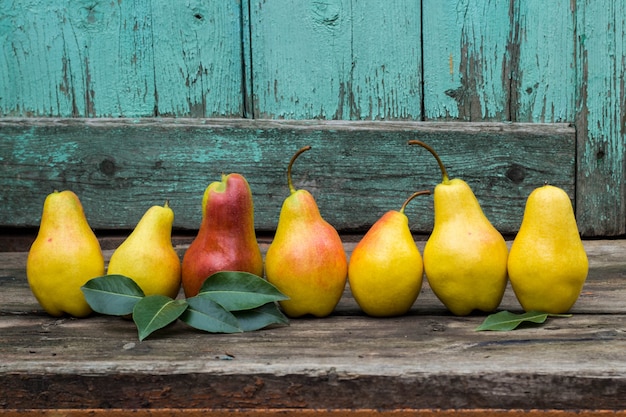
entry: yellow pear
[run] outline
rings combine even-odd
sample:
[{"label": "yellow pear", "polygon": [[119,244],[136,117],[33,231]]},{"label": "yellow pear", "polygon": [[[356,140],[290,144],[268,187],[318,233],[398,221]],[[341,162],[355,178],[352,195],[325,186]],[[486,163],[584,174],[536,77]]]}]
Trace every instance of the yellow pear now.
[{"label": "yellow pear", "polygon": [[421,255],[409,227],[408,219],[404,212],[406,205],[414,198],[419,195],[430,194],[430,191],[420,191],[411,195],[404,203],[399,211],[390,210],[386,213],[372,226],[355,247],[350,258],[348,268],[348,278],[351,291],[360,308],[368,315],[379,317],[388,317],[402,315],[408,312],[417,298],[421,290],[423,277],[423,264]]},{"label": "yellow pear", "polygon": [[588,259],[580,237],[571,202],[566,192],[560,188],[548,184],[534,190],[528,197],[521,226],[512,244],[508,261],[508,270],[510,282],[517,298],[525,311],[537,311],[556,314],[565,313],[574,305],[580,294],[588,273]]},{"label": "yellow pear", "polygon": [[347,259],[342,242],[336,230],[322,218],[314,198],[307,190],[295,190],[291,178],[291,168],[298,155],[311,148],[307,146],[298,151],[291,159],[287,172],[290,195],[285,200],[282,206],[275,236],[267,251],[265,268],[267,280],[278,288],[289,300],[279,302],[285,313],[292,318],[309,314],[319,317],[327,316],[332,312],[342,296],[347,278]]},{"label": "yellow pear", "polygon": [[419,140],[413,140],[408,143],[422,146],[435,156],[441,170],[443,179],[434,189],[434,228],[424,248],[423,258],[426,277],[434,293],[453,314],[461,316],[470,314],[474,309],[489,313],[498,307],[502,299],[507,284],[507,264],[508,250],[504,238],[485,216],[476,197],[467,183],[460,179],[449,179],[444,165],[434,149]]},{"label": "yellow pear", "polygon": [[171,242],[171,232],[174,219],[174,213],[167,202],[162,206],[152,206],[144,214],[132,232],[127,238],[113,253],[109,262],[107,274],[117,274],[129,277],[142,289],[145,295],[164,295],[174,299],[178,294],[181,282],[181,261]]},{"label": "yellow pear", "polygon": [[39,231],[29,251],[26,268],[28,282],[35,297],[47,313],[53,316],[68,314],[75,317],[85,317],[92,312],[80,288],[90,279],[104,275],[104,261],[99,242],[89,225],[78,197],[72,191],[67,190],[61,192],[55,191],[47,196],[44,202],[42,216]]}]

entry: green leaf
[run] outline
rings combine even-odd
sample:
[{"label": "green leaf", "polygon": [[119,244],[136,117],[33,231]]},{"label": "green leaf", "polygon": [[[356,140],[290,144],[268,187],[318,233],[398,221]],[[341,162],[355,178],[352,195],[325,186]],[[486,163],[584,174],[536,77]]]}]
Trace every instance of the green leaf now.
[{"label": "green leaf", "polygon": [[114,315],[126,315],[131,314],[136,303],[144,297],[144,293],[141,289],[131,278],[121,275],[107,275],[91,279],[81,287],[83,293],[87,302],[93,310],[101,314]]},{"label": "green leaf", "polygon": [[287,324],[290,322],[287,318],[280,310],[276,304],[272,302],[253,309],[242,311],[237,311],[233,313],[238,320],[240,328],[244,331],[251,331],[258,330],[273,324]]},{"label": "green leaf", "polygon": [[199,297],[208,298],[219,304],[229,311],[235,311],[246,310],[256,308],[268,303],[289,299],[283,294],[273,285],[267,281],[253,274],[247,272],[221,271],[212,275],[205,280],[198,294]]},{"label": "green leaf", "polygon": [[175,300],[163,295],[152,295],[145,297],[136,304],[133,311],[133,319],[138,329],[139,340],[141,341],[155,331],[164,327],[178,319],[188,307],[186,300]]},{"label": "green leaf", "polygon": [[216,333],[235,333],[244,331],[240,327],[236,317],[219,304],[208,298],[196,296],[186,299],[189,306],[180,319],[192,327],[209,332]]},{"label": "green leaf", "polygon": [[544,313],[536,311],[532,311],[520,314],[512,313],[508,311],[503,311],[489,315],[483,322],[483,323],[474,330],[479,331],[484,331],[488,330],[493,331],[508,331],[516,329],[521,323],[528,322],[539,324],[544,323],[548,317],[571,317],[571,315],[565,314],[558,314]]}]

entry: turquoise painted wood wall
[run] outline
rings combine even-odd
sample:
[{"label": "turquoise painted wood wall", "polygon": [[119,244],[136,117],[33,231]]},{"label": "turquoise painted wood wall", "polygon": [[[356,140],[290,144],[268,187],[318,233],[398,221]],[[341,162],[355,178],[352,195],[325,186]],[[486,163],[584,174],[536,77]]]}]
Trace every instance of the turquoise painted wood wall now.
[{"label": "turquoise painted wood wall", "polygon": [[[60,160],[67,161],[72,153],[62,148],[88,146],[89,138],[79,139],[75,132],[90,132],[103,126],[89,120],[115,118],[134,123],[146,118],[241,119],[243,124],[228,127],[224,136],[236,141],[257,140],[278,164],[294,150],[285,146],[291,128],[268,129],[265,125],[246,124],[245,120],[320,120],[315,130],[332,136],[333,128],[320,121],[339,120],[353,123],[366,136],[364,154],[376,156],[376,147],[387,150],[372,160],[369,186],[353,182],[366,207],[374,207],[359,224],[349,219],[356,207],[341,208],[347,198],[332,190],[320,190],[321,204],[340,229],[362,228],[384,209],[387,200],[368,200],[365,187],[383,196],[389,177],[373,183],[377,167],[394,162],[388,151],[401,132],[437,122],[438,129],[450,130],[432,139],[441,148],[448,150],[448,163],[458,176],[470,175],[496,153],[503,161],[493,186],[476,181],[477,194],[500,229],[514,233],[531,182],[517,183],[506,176],[514,166],[525,166],[530,178],[556,175],[573,200],[581,232],[586,236],[613,236],[626,234],[626,95],[624,90],[626,5],[612,0],[393,0],[257,1],[75,0],[1,0],[0,9],[0,175],[3,183],[0,203],[9,208],[0,214],[0,225],[29,226],[37,224],[39,203],[25,203],[25,186],[15,174],[42,158],[32,147],[42,140],[59,140]],[[491,130],[503,125],[501,148],[473,148],[487,154],[455,152],[453,143],[466,150],[472,142],[455,123],[468,122]],[[516,160],[524,151],[508,125],[532,123],[541,161]],[[48,137],[40,119],[78,119],[85,124],[65,136]],[[358,122],[408,123],[390,132],[384,144]],[[178,226],[191,228],[197,217],[193,200],[183,200]],[[63,169],[61,161],[36,174],[51,186]],[[136,205],[127,218],[109,224],[116,228],[132,226],[143,207]],[[95,203],[87,203],[96,214],[98,227],[106,228],[107,211]],[[213,180],[214,171],[202,171],[190,193]],[[260,215],[260,228],[272,229],[275,213]],[[245,159],[236,146],[228,156],[216,150],[212,157]],[[507,215],[494,199],[511,198],[513,203]],[[162,125],[154,132],[170,142],[181,133],[165,133]],[[571,133],[554,135],[554,127],[571,125]],[[76,187],[103,187],[81,179]],[[104,134],[104,144],[124,140]],[[268,188],[259,197],[278,193]],[[428,217],[417,217],[427,227]],[[164,146],[155,135],[155,146]],[[251,168],[250,175],[264,174]],[[408,179],[400,186],[411,187]]]}]

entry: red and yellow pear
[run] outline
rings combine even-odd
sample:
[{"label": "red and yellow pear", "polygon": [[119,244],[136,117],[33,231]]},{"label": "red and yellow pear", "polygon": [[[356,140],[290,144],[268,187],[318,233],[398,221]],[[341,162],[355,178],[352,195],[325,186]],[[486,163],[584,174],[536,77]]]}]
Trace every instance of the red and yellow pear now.
[{"label": "red and yellow pear", "polygon": [[191,297],[197,295],[203,283],[210,275],[220,271],[238,271],[247,272],[263,277],[263,260],[256,236],[254,224],[254,209],[252,193],[248,183],[241,174],[232,173],[222,176],[222,180],[211,183],[205,191],[203,198],[203,215],[201,225],[197,235],[186,251],[182,263],[182,284],[186,297]]},{"label": "red and yellow pear", "polygon": [[275,236],[267,251],[265,263],[266,278],[290,299],[279,303],[287,316],[294,317],[309,315],[321,317],[330,315],[338,303],[344,291],[347,278],[347,259],[340,236],[333,226],[323,219],[315,200],[309,191],[303,189],[297,190],[293,185],[291,177],[292,166],[299,155],[311,148],[306,145],[292,157],[287,170],[288,187],[291,193],[284,201],[281,209]]}]

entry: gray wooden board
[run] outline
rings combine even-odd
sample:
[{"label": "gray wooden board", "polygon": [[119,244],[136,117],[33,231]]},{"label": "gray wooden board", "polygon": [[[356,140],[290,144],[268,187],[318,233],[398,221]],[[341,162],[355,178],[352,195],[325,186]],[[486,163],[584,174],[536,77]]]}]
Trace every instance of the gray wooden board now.
[{"label": "gray wooden board", "polygon": [[[0,253],[0,402],[4,408],[306,408],[327,409],[468,408],[525,409],[626,409],[626,287],[626,241],[584,241],[590,261],[590,275],[570,318],[552,318],[540,326],[525,326],[513,332],[474,332],[486,315],[457,317],[447,314],[426,283],[410,314],[399,318],[377,319],[362,315],[348,288],[334,314],[326,318],[291,319],[290,325],[235,335],[207,334],[177,323],[139,342],[133,321],[96,315],[86,319],[52,318],[43,313],[30,293],[25,278],[25,253]],[[509,287],[500,309],[521,311]],[[355,243],[345,243],[349,253]]]},{"label": "gray wooden board", "polygon": [[[306,144],[314,148],[300,157],[293,169],[295,187],[309,189],[317,200],[323,216],[340,231],[364,231],[386,211],[397,209],[413,191],[433,188],[442,178],[434,158],[423,148],[406,145],[409,139],[421,139],[437,149],[451,176],[465,179],[474,190],[487,216],[502,233],[514,233],[519,227],[526,198],[532,190],[547,181],[564,189],[573,200],[575,196],[575,129],[567,124],[298,121],[221,119],[0,119],[0,226],[33,227],[38,225],[45,196],[55,189],[72,189],[83,203],[90,225],[97,229],[131,229],[147,208],[168,199],[175,212],[175,229],[196,230],[200,222],[202,193],[209,183],[219,180],[222,173],[239,172],[248,179],[254,196],[256,228],[269,233],[275,229],[283,199],[287,196],[286,167],[292,154]],[[432,196],[413,201],[406,210],[413,232],[427,232],[433,228]]]}]

